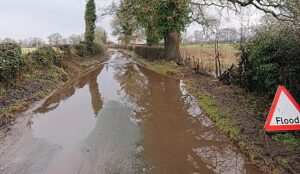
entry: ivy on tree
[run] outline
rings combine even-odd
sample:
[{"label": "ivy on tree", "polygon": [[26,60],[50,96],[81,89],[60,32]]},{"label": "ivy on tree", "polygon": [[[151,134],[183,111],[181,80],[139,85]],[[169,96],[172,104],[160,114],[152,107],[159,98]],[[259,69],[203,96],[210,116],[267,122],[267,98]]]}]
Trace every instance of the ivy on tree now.
[{"label": "ivy on tree", "polygon": [[[167,59],[172,59],[178,62],[180,55],[179,47],[180,41],[180,35],[192,21],[208,26],[214,21],[213,17],[209,17],[205,12],[206,8],[213,6],[219,9],[227,8],[232,9],[239,9],[236,7],[245,7],[251,5],[260,10],[268,14],[270,14],[280,19],[284,19],[290,21],[298,15],[298,9],[299,5],[298,0],[285,1],[275,0],[266,1],[254,0],[217,0],[213,1],[191,0],[121,0],[121,5],[116,9],[117,17],[122,19],[122,24],[130,24],[129,21],[136,20],[139,27],[143,28],[146,36],[148,45],[156,45],[160,40],[164,39],[165,57]],[[130,28],[138,25],[128,25],[125,27]]]},{"label": "ivy on tree", "polygon": [[86,26],[85,31],[85,41],[87,45],[91,52],[93,50],[94,44],[95,34],[94,34],[96,26],[95,23],[97,19],[96,11],[96,7],[95,2],[94,0],[88,0],[86,5],[85,18],[85,22]]},{"label": "ivy on tree", "polygon": [[[164,39],[165,57],[168,59],[172,59],[178,61],[180,56],[179,48],[180,36],[180,32],[184,30],[188,23],[190,23],[189,17],[190,9],[186,0],[134,0],[122,0],[120,5],[116,12],[116,16],[119,20],[122,19],[123,23],[121,24],[128,24],[129,21],[137,21],[137,24],[144,29],[147,40],[147,45],[153,45],[158,44],[160,40]],[[137,26],[135,25],[122,25],[118,27],[121,28],[124,30],[124,26],[131,28],[130,26]],[[126,34],[132,34],[132,30],[131,32]],[[113,27],[116,29],[117,27]]]},{"label": "ivy on tree", "polygon": [[180,32],[185,30],[186,26],[190,23],[189,18],[189,14],[190,10],[188,7],[187,1],[183,0],[169,0],[167,1],[161,1],[156,9],[155,16],[155,25],[158,30],[159,31],[161,36],[163,36],[164,41],[165,55],[167,59],[172,59],[176,61],[179,61],[180,55],[180,51],[179,47],[180,43]]}]

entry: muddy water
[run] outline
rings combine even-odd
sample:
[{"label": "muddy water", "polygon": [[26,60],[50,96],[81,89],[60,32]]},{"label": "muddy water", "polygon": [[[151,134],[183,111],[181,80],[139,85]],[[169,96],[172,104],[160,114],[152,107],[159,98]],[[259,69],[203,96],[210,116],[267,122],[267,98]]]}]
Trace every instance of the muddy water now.
[{"label": "muddy water", "polygon": [[102,66],[82,76],[71,81],[44,101],[39,107],[25,114],[31,115],[27,120],[23,118],[13,127],[11,135],[7,136],[0,145],[0,173],[27,174],[53,174],[122,173],[127,174],[138,173],[227,173],[260,173],[257,168],[247,163],[245,158],[234,145],[230,143],[226,137],[215,129],[213,123],[204,115],[193,97],[186,92],[184,82],[163,76],[148,70],[139,65],[131,59],[118,52],[113,52],[109,61],[105,62]]}]

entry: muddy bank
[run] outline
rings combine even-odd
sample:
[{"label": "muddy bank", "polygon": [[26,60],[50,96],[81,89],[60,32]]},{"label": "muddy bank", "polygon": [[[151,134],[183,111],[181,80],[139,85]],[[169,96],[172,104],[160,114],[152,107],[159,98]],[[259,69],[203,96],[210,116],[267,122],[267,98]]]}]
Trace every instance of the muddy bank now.
[{"label": "muddy bank", "polygon": [[157,72],[170,76],[184,79],[188,90],[191,94],[197,98],[198,104],[204,111],[215,123],[218,128],[227,134],[231,141],[238,145],[243,152],[247,155],[250,161],[258,166],[267,173],[300,173],[300,150],[299,146],[300,138],[299,133],[285,134],[266,134],[263,129],[263,127],[270,105],[272,101],[248,92],[236,86],[230,86],[224,85],[216,79],[209,76],[191,73],[192,71],[183,67],[180,67],[171,62],[159,61],[148,62],[148,61],[131,53],[126,51],[128,55],[131,55],[144,64],[148,68]]},{"label": "muddy bank", "polygon": [[13,124],[13,120],[17,117],[19,113],[28,109],[31,105],[44,97],[48,95],[56,89],[60,88],[64,84],[70,79],[80,74],[83,74],[88,71],[97,67],[102,62],[106,60],[108,56],[104,54],[93,57],[72,57],[62,61],[62,66],[58,67],[53,65],[43,69],[39,69],[29,70],[29,72],[24,74],[17,79],[12,82],[8,85],[0,85],[0,130],[3,131],[11,125]]}]

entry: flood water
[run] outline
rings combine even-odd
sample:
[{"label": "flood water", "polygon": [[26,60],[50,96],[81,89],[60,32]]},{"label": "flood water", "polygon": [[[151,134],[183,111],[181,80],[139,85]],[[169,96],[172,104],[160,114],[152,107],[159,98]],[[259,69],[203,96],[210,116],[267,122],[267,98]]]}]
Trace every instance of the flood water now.
[{"label": "flood water", "polygon": [[110,174],[118,173],[125,174],[141,173],[170,174],[222,173],[229,174],[252,173],[261,173],[257,168],[247,163],[245,157],[236,146],[229,142],[225,135],[216,130],[212,122],[202,112],[195,99],[186,92],[184,82],[160,75],[144,68],[121,52],[113,51],[109,60],[100,67],[81,76],[71,81],[62,88],[49,97],[35,109],[29,113],[32,115],[27,121],[25,129],[13,128],[16,134],[7,137],[0,147],[0,173],[25,174]]}]

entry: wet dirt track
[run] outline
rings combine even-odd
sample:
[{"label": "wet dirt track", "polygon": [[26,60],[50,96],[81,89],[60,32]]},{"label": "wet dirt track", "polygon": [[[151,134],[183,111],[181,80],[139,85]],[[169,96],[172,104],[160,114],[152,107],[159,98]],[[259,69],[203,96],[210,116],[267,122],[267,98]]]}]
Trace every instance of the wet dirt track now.
[{"label": "wet dirt track", "polygon": [[100,67],[78,78],[71,81],[32,110],[24,113],[25,116],[18,119],[11,132],[0,144],[0,173],[9,174],[92,174],[120,173],[124,174],[141,173],[166,173],[171,174],[206,173],[224,173],[228,174],[251,173],[261,173],[257,168],[247,163],[245,157],[233,144],[229,142],[225,135],[215,129],[212,122],[204,115],[193,97],[186,92],[184,82],[160,75],[144,68],[137,63],[120,52],[115,51],[111,53],[111,58]]}]

